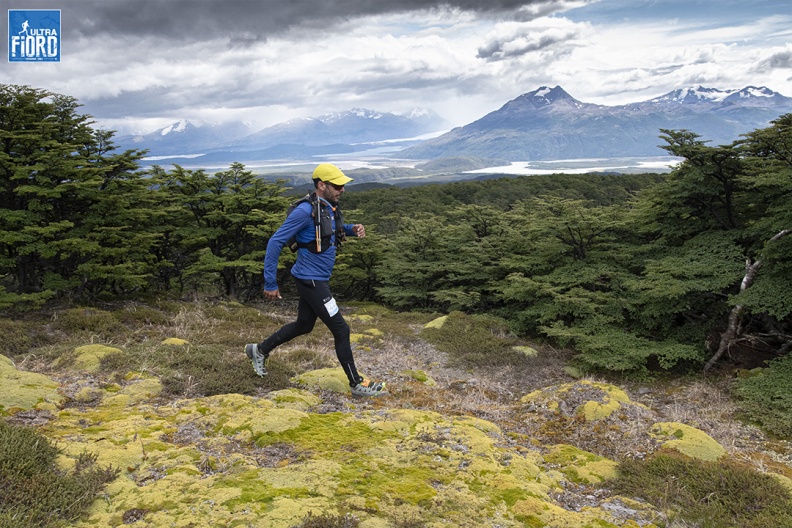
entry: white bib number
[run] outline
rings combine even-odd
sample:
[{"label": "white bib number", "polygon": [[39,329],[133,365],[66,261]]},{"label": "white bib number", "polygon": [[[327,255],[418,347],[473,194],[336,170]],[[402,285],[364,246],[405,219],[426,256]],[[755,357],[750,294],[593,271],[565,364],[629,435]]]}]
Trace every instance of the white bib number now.
[{"label": "white bib number", "polygon": [[334,298],[331,297],[329,300],[324,303],[324,304],[329,316],[331,317],[338,313],[339,309],[336,302]]}]

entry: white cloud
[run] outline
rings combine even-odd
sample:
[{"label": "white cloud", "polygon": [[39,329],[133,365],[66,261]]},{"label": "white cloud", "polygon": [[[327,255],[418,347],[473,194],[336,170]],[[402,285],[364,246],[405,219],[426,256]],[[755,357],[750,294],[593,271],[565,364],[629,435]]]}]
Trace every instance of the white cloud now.
[{"label": "white cloud", "polygon": [[[76,97],[99,122],[111,128],[152,129],[182,117],[210,122],[238,119],[264,127],[287,119],[361,107],[384,111],[403,111],[416,107],[432,108],[456,125],[465,124],[542,85],[560,85],[583,102],[619,104],[644,100],[695,82],[722,89],[762,84],[792,97],[792,28],[792,14],[779,8],[776,14],[753,15],[749,5],[741,15],[733,13],[741,6],[731,2],[729,9],[692,19],[681,9],[662,10],[662,17],[649,16],[629,2],[535,1],[519,9],[519,2],[504,0],[474,12],[477,2],[457,1],[454,8],[423,9],[421,1],[407,0],[383,10],[365,2],[315,3],[300,1],[279,3],[271,18],[257,24],[245,18],[234,31],[235,18],[224,14],[215,20],[197,10],[190,15],[197,32],[190,33],[162,17],[138,17],[154,26],[142,28],[134,11],[127,10],[127,20],[115,19],[123,3],[108,0],[114,8],[88,20],[64,42],[61,64],[10,64],[0,71],[1,83],[25,84]],[[240,6],[266,11],[259,3],[230,3],[229,10],[244,13]],[[175,0],[149,6],[187,5]],[[63,5],[64,25],[70,18],[68,5]]]}]

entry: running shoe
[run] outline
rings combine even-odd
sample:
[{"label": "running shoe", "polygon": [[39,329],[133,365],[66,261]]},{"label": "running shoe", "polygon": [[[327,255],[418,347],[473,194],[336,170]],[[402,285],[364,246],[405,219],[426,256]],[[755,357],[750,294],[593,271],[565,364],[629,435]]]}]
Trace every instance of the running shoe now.
[{"label": "running shoe", "polygon": [[373,382],[369,379],[365,379],[350,388],[351,394],[355,396],[368,397],[373,397],[382,395],[387,393],[384,382]]},{"label": "running shoe", "polygon": [[265,367],[267,356],[261,353],[258,348],[258,344],[254,343],[245,345],[245,353],[250,360],[257,375],[262,377],[267,375],[267,371]]}]

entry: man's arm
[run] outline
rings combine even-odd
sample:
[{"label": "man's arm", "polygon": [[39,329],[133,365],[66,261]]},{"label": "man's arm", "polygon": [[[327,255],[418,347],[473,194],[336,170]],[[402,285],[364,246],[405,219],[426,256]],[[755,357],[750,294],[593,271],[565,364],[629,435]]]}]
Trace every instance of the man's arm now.
[{"label": "man's arm", "polygon": [[307,225],[312,222],[310,208],[310,204],[300,204],[288,217],[268,241],[264,262],[264,296],[270,300],[275,300],[281,298],[277,282],[277,270],[279,258],[283,247],[289,239],[294,236]]}]

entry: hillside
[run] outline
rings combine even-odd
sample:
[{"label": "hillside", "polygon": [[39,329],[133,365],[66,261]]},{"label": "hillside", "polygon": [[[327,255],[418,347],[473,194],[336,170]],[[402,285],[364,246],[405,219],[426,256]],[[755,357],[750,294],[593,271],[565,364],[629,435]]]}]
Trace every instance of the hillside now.
[{"label": "hillside", "polygon": [[[676,460],[684,473],[664,477],[666,485],[690,472],[716,469],[724,476],[741,471],[743,490],[731,490],[735,503],[752,489],[792,490],[792,445],[735,420],[739,409],[730,396],[730,377],[627,381],[580,378],[568,363],[568,352],[512,338],[495,320],[461,315],[399,314],[371,304],[342,306],[350,323],[358,366],[365,375],[388,382],[389,395],[372,401],[352,398],[335,360],[331,336],[323,327],[275,351],[268,364],[269,377],[257,379],[242,353],[243,343],[257,341],[293,317],[294,301],[253,305],[167,302],[68,309],[0,322],[4,335],[1,408],[9,424],[33,426],[62,448],[59,466],[70,470],[83,450],[96,453],[98,464],[121,470],[82,519],[68,526],[331,526],[391,527],[644,526],[726,526],[705,523],[706,516],[719,520],[727,507],[685,508],[682,489],[663,504],[646,502],[636,489],[650,491],[652,461]],[[731,514],[729,526],[791,526],[771,503]],[[629,473],[641,476],[641,487],[629,487]]]}]

